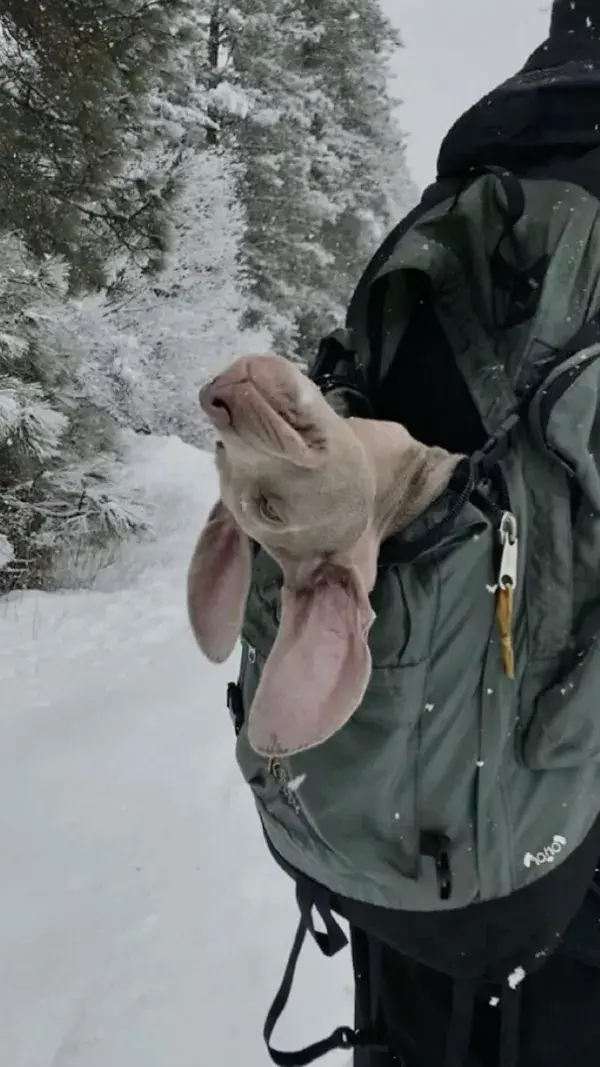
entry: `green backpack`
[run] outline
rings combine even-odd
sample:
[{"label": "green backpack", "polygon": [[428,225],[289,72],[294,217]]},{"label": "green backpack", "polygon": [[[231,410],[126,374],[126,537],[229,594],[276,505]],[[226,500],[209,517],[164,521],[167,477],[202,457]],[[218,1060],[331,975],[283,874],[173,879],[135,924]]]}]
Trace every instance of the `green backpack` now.
[{"label": "green backpack", "polygon": [[[329,956],[346,943],[333,911],[364,931],[454,978],[505,982],[517,967],[529,972],[554,948],[585,896],[600,850],[600,336],[600,178],[590,157],[518,175],[493,167],[470,171],[463,182],[440,182],[427,190],[420,205],[390,234],[367,268],[350,305],[346,326],[325,339],[309,374],[342,413],[398,420],[419,440],[468,454],[442,497],[404,532],[383,544],[372,602],[377,617],[369,637],[374,669],[364,702],[347,725],[322,746],[282,761],[261,759],[248,744],[243,721],[277,630],[281,574],[266,552],[257,551],[244,623],[240,678],[229,687],[228,700],[237,731],[237,761],[254,797],[268,846],[277,862],[295,879],[301,920],[282,988],[266,1022],[265,1035],[273,1061],[283,1067],[310,1062],[331,1049],[376,1043],[376,1035],[343,1027],[302,1053],[277,1053],[270,1044],[272,1030],[287,1000],[298,954],[307,930]],[[315,907],[325,922],[325,933],[317,932],[312,917]]]}]

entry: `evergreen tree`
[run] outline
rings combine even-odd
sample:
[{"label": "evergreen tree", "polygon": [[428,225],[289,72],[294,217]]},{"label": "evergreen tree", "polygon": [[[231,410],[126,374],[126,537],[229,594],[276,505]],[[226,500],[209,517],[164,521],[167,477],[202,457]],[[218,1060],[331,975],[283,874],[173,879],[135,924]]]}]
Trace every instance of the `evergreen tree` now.
[{"label": "evergreen tree", "polygon": [[241,167],[237,190],[246,220],[241,252],[247,280],[248,309],[243,319],[243,326],[267,326],[278,351],[291,357],[297,352],[298,340],[294,309],[318,276],[324,253],[319,238],[323,206],[312,178],[310,148],[312,112],[306,105],[313,85],[300,63],[304,26],[300,0],[238,0],[235,6],[221,7],[221,18],[232,63],[234,83],[244,91],[248,104],[247,112],[233,128],[234,141]]},{"label": "evergreen tree", "polygon": [[114,399],[118,397],[124,421],[136,423],[133,382],[123,357],[124,339],[113,336],[103,355],[104,382],[101,389],[73,324],[77,316],[72,294],[101,288],[128,264],[147,272],[159,268],[166,242],[169,199],[174,193],[171,139],[165,165],[153,155],[154,125],[164,125],[162,114],[157,115],[153,93],[173,50],[172,19],[186,0],[69,0],[57,5],[35,0],[0,0],[0,41],[3,75],[0,91],[0,131],[4,145],[0,166],[3,195],[0,211],[0,290],[2,294],[0,358],[0,533],[2,537],[1,583],[28,585],[46,582],[56,556],[93,551],[144,526],[136,501],[124,499],[119,488],[119,449]]},{"label": "evergreen tree", "polygon": [[232,78],[248,102],[247,112],[234,126],[235,144],[243,167],[238,189],[246,220],[242,254],[248,280],[249,307],[244,322],[268,326],[278,350],[293,358],[309,359],[320,336],[342,317],[352,286],[383,233],[416,195],[407,175],[402,133],[395,122],[387,85],[388,57],[400,43],[390,23],[382,16],[377,0],[362,0],[350,6],[339,0],[239,0],[233,5],[219,4],[220,20],[233,65]]},{"label": "evergreen tree", "polygon": [[243,235],[243,219],[235,198],[235,167],[227,150],[209,147],[194,153],[181,167],[182,189],[173,205],[171,246],[161,275],[115,306],[112,319],[127,336],[134,337],[143,350],[144,377],[148,385],[145,419],[155,433],[176,433],[189,443],[201,444],[206,441],[206,427],[198,405],[198,388],[206,378],[222,369],[244,349],[268,347],[267,339],[240,335],[238,323],[243,311],[242,282],[238,260],[240,243]]},{"label": "evergreen tree", "polygon": [[[182,0],[171,26],[172,46],[168,59],[160,68],[141,118],[136,167],[170,175],[174,190],[169,206],[170,236],[161,272],[152,278],[124,263],[110,291],[111,322],[122,339],[127,338],[122,359],[116,358],[112,344],[98,345],[99,337],[108,335],[95,314],[94,335],[95,396],[112,387],[119,412],[133,412],[134,425],[142,421],[154,432],[179,434],[188,442],[201,443],[207,439],[197,400],[199,383],[210,373],[214,373],[237,355],[240,342],[238,325],[242,312],[239,248],[243,230],[243,216],[236,200],[236,161],[224,132],[247,104],[227,78],[227,51],[223,48],[224,32],[216,14],[218,6],[213,0]],[[128,381],[135,383],[134,390],[127,389]]]},{"label": "evergreen tree", "polygon": [[0,588],[47,584],[49,568],[57,552],[77,554],[95,549],[142,529],[145,521],[134,501],[122,499],[114,480],[118,477],[119,447],[113,420],[88,400],[81,386],[85,353],[62,319],[68,287],[68,266],[62,261],[48,257],[40,263],[16,236],[8,235],[0,239],[0,499]]},{"label": "evergreen tree", "polygon": [[0,231],[16,231],[36,255],[58,255],[71,265],[70,284],[75,287],[102,284],[106,263],[114,253],[125,251],[151,266],[158,263],[165,242],[164,199],[171,191],[141,172],[123,176],[123,163],[138,145],[140,111],[159,66],[168,56],[173,43],[169,26],[181,0],[63,0],[58,4],[40,0],[0,0],[2,83],[0,89],[0,182],[4,191],[0,208]]},{"label": "evergreen tree", "polygon": [[[329,290],[345,306],[364,266],[387,232],[417,200],[417,191],[408,174],[403,131],[399,128],[394,112],[399,102],[390,96],[388,85],[389,59],[402,44],[398,33],[383,14],[377,0],[357,0],[350,6],[343,0],[306,0],[304,8],[309,32],[303,45],[303,60],[321,94],[321,108],[313,110],[313,177],[333,207],[321,230],[321,240],[329,255]],[[323,331],[323,318],[309,297],[298,310],[301,355],[309,359]]]}]

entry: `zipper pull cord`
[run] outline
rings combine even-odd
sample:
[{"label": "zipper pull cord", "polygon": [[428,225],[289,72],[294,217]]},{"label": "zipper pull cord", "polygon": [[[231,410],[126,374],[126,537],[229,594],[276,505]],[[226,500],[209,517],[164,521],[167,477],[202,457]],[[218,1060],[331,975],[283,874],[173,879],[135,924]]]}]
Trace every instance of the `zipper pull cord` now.
[{"label": "zipper pull cord", "polygon": [[502,550],[498,580],[496,610],[496,619],[500,634],[502,663],[505,674],[512,681],[515,677],[515,662],[513,636],[514,595],[517,581],[518,561],[518,534],[516,517],[509,512],[505,512],[500,523],[500,537]]}]

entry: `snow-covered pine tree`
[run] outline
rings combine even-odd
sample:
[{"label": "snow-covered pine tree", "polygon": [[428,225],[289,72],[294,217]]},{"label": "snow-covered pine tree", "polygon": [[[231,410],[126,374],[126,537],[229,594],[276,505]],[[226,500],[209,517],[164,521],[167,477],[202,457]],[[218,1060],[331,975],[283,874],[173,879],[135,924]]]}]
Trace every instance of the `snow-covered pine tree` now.
[{"label": "snow-covered pine tree", "polygon": [[[183,0],[171,26],[172,48],[169,59],[160,68],[141,119],[135,164],[143,172],[169,169],[175,190],[170,205],[170,238],[163,271],[153,279],[127,265],[110,293],[110,319],[122,336],[129,338],[124,357],[133,378],[147,385],[143,411],[137,410],[149,427],[158,433],[177,433],[188,442],[203,443],[205,432],[197,402],[198,388],[202,380],[237,356],[240,345],[266,345],[264,338],[240,339],[239,323],[243,308],[239,251],[243,230],[243,217],[236,199],[236,158],[222,133],[248,105],[228,79],[228,54],[223,45],[224,31],[217,17],[218,5],[212,0]],[[95,384],[124,382],[110,347],[105,346],[106,372],[96,362]],[[119,395],[125,400],[127,391],[119,387]]]},{"label": "snow-covered pine tree", "polygon": [[124,334],[135,339],[143,349],[144,377],[147,389],[145,420],[155,433],[176,433],[189,443],[201,444],[206,441],[206,429],[198,404],[198,390],[202,382],[232,361],[243,348],[267,346],[265,341],[256,337],[240,338],[239,322],[243,308],[238,257],[243,230],[242,219],[235,196],[234,163],[226,149],[204,147],[189,156],[178,170],[183,185],[172,207],[170,247],[163,272],[115,308],[112,317]]},{"label": "snow-covered pine tree", "polygon": [[0,0],[0,48],[3,70],[0,122],[3,146],[0,170],[3,192],[0,221],[3,340],[0,350],[0,428],[2,583],[33,584],[48,580],[46,571],[58,545],[62,554],[89,551],[137,528],[142,521],[136,502],[124,499],[112,476],[118,477],[114,398],[125,420],[139,426],[139,385],[123,357],[129,342],[115,336],[105,364],[112,363],[114,396],[102,403],[110,389],[98,389],[98,378],[85,374],[85,352],[73,327],[75,308],[66,297],[102,287],[126,261],[148,272],[159,267],[166,239],[168,200],[174,189],[169,167],[138,166],[147,143],[150,91],[172,50],[171,19],[187,0],[72,0],[67,4],[50,4],[37,0]]},{"label": "snow-covered pine tree", "polygon": [[74,288],[101,285],[109,257],[126,250],[147,266],[159,263],[165,240],[165,199],[172,190],[161,187],[156,175],[123,172],[123,164],[137,146],[139,113],[158,67],[168,57],[172,44],[170,22],[183,0],[70,0],[66,3],[49,3],[45,0],[0,0],[0,45],[3,73],[3,91],[0,97],[0,132],[3,149],[0,159],[0,181],[3,191],[0,209],[0,231],[16,231],[36,255],[58,255],[71,265],[70,283]]},{"label": "snow-covered pine tree", "polygon": [[[112,274],[108,291],[110,300],[117,306],[144,287],[148,279],[164,266],[164,254],[169,246],[170,222],[174,200],[185,185],[185,163],[207,139],[208,116],[206,43],[208,22],[207,7],[209,0],[169,0],[168,48],[163,48],[147,80],[147,91],[137,101],[136,112],[127,132],[127,151],[119,180],[127,189],[134,189],[154,203],[158,218],[155,253],[150,259],[129,256],[126,244],[120,248],[120,255],[111,258]],[[169,219],[168,233],[164,223],[165,214]]]},{"label": "snow-covered pine tree", "polygon": [[[399,103],[389,93],[389,61],[394,52],[402,46],[400,36],[383,13],[377,0],[356,0],[350,6],[343,0],[305,0],[304,11],[308,33],[302,48],[303,61],[321,95],[322,107],[313,111],[312,144],[313,157],[312,178],[332,204],[332,210],[320,229],[320,239],[329,256],[328,287],[333,297],[345,305],[365,265],[389,229],[417,202],[418,192],[408,173],[404,135],[394,115]],[[325,321],[310,297],[297,311],[300,352],[304,359],[312,357]]]},{"label": "snow-covered pine tree", "polygon": [[[248,307],[242,321],[244,326],[266,326],[278,351],[293,358],[299,346],[295,311],[307,288],[327,266],[327,256],[318,238],[324,210],[328,210],[311,178],[311,135],[312,109],[306,105],[314,88],[301,63],[301,47],[306,34],[301,0],[238,0],[220,5],[220,18],[232,67],[230,79],[247,100],[247,110],[230,129],[240,165],[237,188],[245,220],[241,257],[245,272]],[[325,295],[322,291],[313,293],[315,300],[322,300]]]},{"label": "snow-covered pine tree", "polygon": [[350,6],[338,0],[237,0],[219,5],[219,15],[234,69],[229,76],[245,94],[249,107],[233,129],[242,170],[238,190],[246,221],[242,257],[248,281],[249,308],[244,321],[268,326],[278,350],[292,358],[309,359],[320,336],[341,318],[354,281],[384,232],[416,195],[408,178],[401,131],[396,124],[387,85],[389,53],[400,44],[391,25],[383,18],[377,0],[362,0]]},{"label": "snow-covered pine tree", "polygon": [[66,262],[46,256],[40,262],[14,234],[0,238],[0,489],[0,591],[15,587],[48,585],[51,566],[57,557],[84,557],[144,528],[144,517],[135,500],[123,498],[118,487],[120,456],[114,421],[87,400],[79,385],[85,353],[64,322],[69,270]]}]

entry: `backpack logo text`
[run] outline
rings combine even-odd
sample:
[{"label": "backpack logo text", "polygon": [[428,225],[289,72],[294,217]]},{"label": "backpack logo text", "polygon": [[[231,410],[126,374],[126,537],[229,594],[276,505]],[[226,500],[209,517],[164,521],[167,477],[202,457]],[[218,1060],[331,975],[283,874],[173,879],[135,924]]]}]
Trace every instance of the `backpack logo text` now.
[{"label": "backpack logo text", "polygon": [[525,867],[529,868],[534,864],[537,866],[547,863],[553,862],[556,855],[560,853],[567,844],[566,838],[555,834],[552,844],[535,854],[528,852],[525,856],[523,860]]}]

